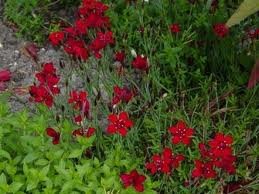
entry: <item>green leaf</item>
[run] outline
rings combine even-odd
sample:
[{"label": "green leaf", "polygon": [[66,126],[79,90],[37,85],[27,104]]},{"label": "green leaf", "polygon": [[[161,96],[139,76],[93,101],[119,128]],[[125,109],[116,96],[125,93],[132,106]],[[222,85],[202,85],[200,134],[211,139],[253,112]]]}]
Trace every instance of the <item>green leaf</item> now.
[{"label": "green leaf", "polygon": [[8,159],[9,160],[11,160],[11,158],[10,154],[6,151],[1,149],[0,152],[0,156]]},{"label": "green leaf", "polygon": [[0,185],[5,185],[7,183],[5,174],[3,172],[0,176]]},{"label": "green leaf", "polygon": [[10,165],[11,164],[7,164],[6,169],[7,173],[12,176],[16,174],[17,170],[16,166]]},{"label": "green leaf", "polygon": [[50,163],[49,162],[47,159],[40,159],[36,161],[35,164],[36,165],[40,166],[44,166]]},{"label": "green leaf", "polygon": [[88,138],[84,137],[82,137],[78,136],[77,138],[77,142],[78,141],[80,145],[84,146],[85,149],[91,147],[96,137],[95,135]]},{"label": "green leaf", "polygon": [[10,191],[13,193],[15,193],[19,191],[19,190],[23,185],[23,183],[17,182],[13,182],[10,186]]},{"label": "green leaf", "polygon": [[243,20],[249,16],[259,11],[259,1],[257,0],[244,0],[244,1],[226,23],[227,26],[230,27],[234,25],[238,24]]},{"label": "green leaf", "polygon": [[30,153],[27,155],[26,156],[23,160],[23,163],[29,163],[37,159],[38,158],[38,154],[34,153]]},{"label": "green leaf", "polygon": [[47,165],[47,166],[43,168],[40,172],[40,174],[43,174],[41,175],[46,176],[47,175],[49,171],[50,165]]},{"label": "green leaf", "polygon": [[38,180],[33,180],[29,182],[26,189],[28,191],[32,190],[36,188],[37,188],[38,184]]},{"label": "green leaf", "polygon": [[73,188],[74,183],[71,179],[71,181],[67,181],[63,186],[61,192],[62,193],[69,191]]},{"label": "green leaf", "polygon": [[66,131],[68,132],[71,131],[73,127],[70,121],[66,119],[65,119],[62,125],[62,126],[65,132]]},{"label": "green leaf", "polygon": [[74,150],[69,154],[68,158],[77,158],[81,156],[83,151],[82,149],[76,149]]}]

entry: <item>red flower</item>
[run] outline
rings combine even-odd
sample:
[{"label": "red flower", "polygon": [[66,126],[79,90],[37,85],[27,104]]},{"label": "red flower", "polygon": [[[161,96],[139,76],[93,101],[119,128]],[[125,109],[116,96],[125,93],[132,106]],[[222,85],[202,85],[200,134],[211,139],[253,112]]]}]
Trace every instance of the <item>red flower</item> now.
[{"label": "red flower", "polygon": [[52,107],[53,103],[53,97],[48,91],[45,87],[41,86],[30,86],[29,91],[30,95],[34,98],[32,100],[35,102],[40,103],[44,103],[46,106],[51,107]]},{"label": "red flower", "polygon": [[134,60],[132,63],[133,68],[146,71],[149,67],[149,66],[148,62],[147,57],[139,55],[138,55]]},{"label": "red flower", "polygon": [[86,19],[86,23],[89,28],[91,27],[92,28],[103,28],[108,27],[110,26],[110,22],[109,17],[107,17],[101,16],[95,13],[91,13]]},{"label": "red flower", "polygon": [[60,79],[56,74],[56,70],[53,64],[54,63],[46,63],[44,64],[43,65],[43,70],[35,75],[35,76],[38,80],[39,81],[41,86],[47,87],[53,94],[58,94],[60,92],[56,85],[57,85]]},{"label": "red flower", "polygon": [[199,150],[201,155],[203,159],[205,159],[213,157],[213,154],[208,148],[205,144],[201,143],[199,143],[198,147],[199,145]]},{"label": "red flower", "polygon": [[228,135],[224,135],[223,133],[217,133],[214,139],[210,140],[209,143],[211,150],[214,156],[219,157],[226,157],[230,155],[232,155],[232,151],[231,144],[233,143],[233,139],[232,136]]},{"label": "red flower", "polygon": [[115,44],[114,43],[113,33],[110,31],[108,31],[104,33],[100,32],[97,33],[97,37],[93,40],[89,47],[93,52],[96,58],[100,58],[102,57],[100,53],[100,50],[104,49],[107,45],[111,44]]},{"label": "red flower", "polygon": [[100,1],[92,0],[83,0],[82,7],[80,7],[79,11],[80,15],[86,16],[90,14],[91,13],[95,13],[99,15],[103,15],[106,10],[108,10],[109,7],[101,2]]},{"label": "red flower", "polygon": [[217,36],[222,38],[226,36],[229,32],[229,29],[225,24],[221,23],[217,23],[219,24],[215,24],[213,27],[213,29],[216,36],[217,34]]},{"label": "red flower", "polygon": [[71,38],[67,40],[64,46],[64,50],[69,54],[74,56],[75,57],[79,58],[83,60],[86,60],[87,59],[89,55],[88,56],[88,51],[86,47],[85,49],[85,45],[83,41],[81,40],[75,40]]},{"label": "red flower", "polygon": [[128,131],[126,130],[129,128],[133,126],[133,122],[129,119],[128,114],[125,112],[121,112],[119,115],[111,114],[108,116],[109,124],[107,128],[107,133],[109,134],[113,134],[118,133],[122,136],[126,136]]},{"label": "red flower", "polygon": [[71,36],[73,38],[77,36],[78,34],[78,32],[76,28],[74,27],[67,27],[62,30],[66,33],[67,33],[68,37],[69,35],[71,39]]},{"label": "red flower", "polygon": [[184,160],[184,156],[182,155],[173,155],[172,150],[169,148],[164,148],[162,155],[160,156],[157,154],[153,155],[152,160],[152,162],[146,163],[146,167],[149,171],[150,169],[151,174],[155,174],[157,172],[161,172],[166,174],[170,174],[170,172],[174,169],[178,168],[181,162],[182,161]]},{"label": "red flower", "polygon": [[79,34],[83,35],[87,34],[87,26],[88,28],[86,20],[82,18],[77,20],[76,20],[75,24],[75,28]]},{"label": "red flower", "polygon": [[11,78],[11,72],[8,70],[0,70],[0,81],[2,82],[9,81]]},{"label": "red flower", "polygon": [[181,30],[179,24],[175,23],[176,24],[171,24],[170,28],[171,32],[176,34],[180,32]]},{"label": "red flower", "polygon": [[196,177],[202,177],[206,179],[213,178],[215,178],[217,174],[216,173],[216,172],[213,167],[213,162],[210,162],[204,163],[199,160],[195,160],[195,167],[193,171],[192,172],[192,177],[198,178]]},{"label": "red flower", "polygon": [[56,46],[62,42],[64,38],[64,32],[60,31],[56,31],[58,32],[54,32],[50,33],[49,38],[50,41],[53,46]]},{"label": "red flower", "polygon": [[60,92],[60,90],[57,85],[60,79],[56,74],[56,70],[53,64],[51,63],[45,63],[44,65],[43,63],[43,68],[41,72],[36,73],[35,77],[37,78],[40,83],[38,86],[30,86],[29,91],[33,101],[39,103],[43,103],[49,107],[52,107],[54,95],[59,94]]},{"label": "red flower", "polygon": [[213,163],[215,166],[224,170],[230,174],[234,174],[236,170],[235,167],[235,165],[236,157],[232,155],[229,156],[215,159],[214,157]]},{"label": "red flower", "polygon": [[89,127],[86,131],[86,129],[81,129],[83,128],[75,130],[72,132],[73,136],[81,136],[88,137],[88,138],[94,135],[95,132],[95,128],[93,128]]},{"label": "red flower", "polygon": [[87,98],[87,92],[83,91],[78,91],[80,92],[75,91],[71,91],[70,94],[70,98],[68,99],[68,103],[73,104],[74,109],[82,111],[82,114],[83,112],[85,116],[88,116],[89,114],[90,104]]},{"label": "red flower", "polygon": [[46,132],[49,137],[52,137],[52,142],[54,145],[59,144],[60,138],[60,133],[55,131],[53,128],[48,128],[47,127]]},{"label": "red flower", "polygon": [[169,128],[169,130],[173,136],[172,139],[172,143],[175,144],[184,143],[182,144],[188,145],[190,144],[191,138],[194,132],[192,128],[188,128],[184,122],[183,121],[179,121],[176,125]]},{"label": "red flower", "polygon": [[78,115],[74,117],[74,121],[77,123],[83,122],[81,121],[83,120],[81,115]]},{"label": "red flower", "polygon": [[125,59],[125,53],[122,51],[118,52],[116,52],[114,56],[114,58],[117,62],[118,61],[123,64]]},{"label": "red flower", "polygon": [[128,173],[122,173],[120,176],[120,178],[125,188],[128,188],[129,186],[133,186],[137,192],[143,192],[144,190],[144,186],[143,184],[146,179],[147,178],[143,175],[139,174],[136,170],[132,170],[131,172],[127,174]]},{"label": "red flower", "polygon": [[112,102],[113,105],[117,104],[121,101],[127,103],[131,100],[134,95],[132,91],[130,90],[125,86],[122,88],[121,89],[118,85],[114,86],[113,91],[114,89],[114,93],[113,97]]}]

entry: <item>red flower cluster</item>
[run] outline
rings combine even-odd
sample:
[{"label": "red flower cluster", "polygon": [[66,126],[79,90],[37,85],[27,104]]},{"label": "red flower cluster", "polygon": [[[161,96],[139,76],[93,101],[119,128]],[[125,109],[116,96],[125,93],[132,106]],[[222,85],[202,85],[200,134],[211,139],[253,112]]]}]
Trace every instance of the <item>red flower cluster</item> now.
[{"label": "red flower cluster", "polygon": [[184,160],[184,156],[180,154],[179,155],[175,155],[173,154],[171,149],[169,148],[164,148],[164,149],[161,155],[155,154],[152,158],[152,162],[150,162],[146,163],[146,167],[149,171],[150,169],[151,174],[156,174],[154,173],[161,172],[166,174],[170,174],[172,170],[178,168],[181,162],[182,161]]},{"label": "red flower cluster", "polygon": [[229,34],[229,29],[226,25],[222,23],[218,23],[218,24],[213,25],[213,30],[216,36],[217,34],[217,36],[222,38],[226,36],[227,36],[228,32]]},{"label": "red flower cluster", "polygon": [[132,65],[133,68],[145,71],[147,71],[149,67],[148,61],[146,56],[143,56],[139,55],[133,60]]},{"label": "red flower cluster", "polygon": [[170,27],[171,32],[176,34],[180,32],[181,30],[180,25],[176,23],[175,24],[171,24]]},{"label": "red flower cluster", "polygon": [[89,47],[90,47],[90,48],[93,52],[95,57],[97,58],[101,58],[103,56],[100,53],[101,50],[105,48],[108,44],[114,44],[113,33],[110,31],[108,31],[104,33],[100,32],[97,33],[97,37],[92,41]]},{"label": "red flower cluster", "polygon": [[57,85],[60,79],[59,76],[57,76],[55,67],[54,67],[53,63],[45,63],[47,64],[43,64],[43,70],[35,75],[35,76],[39,82],[39,85],[37,86],[34,85],[30,87],[29,91],[32,97],[31,99],[35,102],[39,103],[43,103],[49,107],[52,107],[53,103],[53,97],[61,92]]},{"label": "red flower cluster", "polygon": [[81,128],[73,131],[72,134],[72,135],[76,137],[76,136],[89,137],[93,136],[95,132],[95,128],[89,127],[90,128],[86,129]]},{"label": "red flower cluster", "polygon": [[125,57],[125,53],[122,51],[118,52],[116,52],[114,56],[115,61],[119,61],[122,65],[124,63]]},{"label": "red flower cluster", "polygon": [[[82,4],[79,8],[78,13],[78,17],[73,26],[67,27],[62,30],[64,31],[58,31],[50,33],[49,39],[53,46],[56,46],[62,43],[64,44],[64,49],[68,54],[74,56],[72,57],[78,58],[83,60],[87,60],[89,56],[89,51],[93,51],[95,58],[101,58],[100,51],[105,48],[109,44],[113,44],[114,42],[113,35],[111,31],[104,32],[110,25],[109,17],[105,17],[105,13],[108,9],[108,6],[99,1],[95,0],[83,0]],[[88,30],[95,29],[97,34],[95,39],[88,45],[88,42],[82,37],[88,34]]]},{"label": "red flower cluster", "polygon": [[85,45],[84,41],[80,40],[76,40],[72,38],[70,38],[65,42],[64,46],[64,50],[69,54],[77,58],[84,60],[88,59],[89,55],[88,53],[88,49],[85,46]]},{"label": "red flower cluster", "polygon": [[53,44],[51,45],[56,46],[58,45],[63,41],[65,37],[65,33],[63,32],[58,31],[56,32],[52,32],[49,36],[49,41]]},{"label": "red flower cluster", "polygon": [[119,102],[123,102],[127,103],[131,100],[134,95],[133,91],[132,91],[125,86],[122,88],[121,89],[118,85],[114,86],[113,91],[114,89],[114,93],[112,101],[112,105],[118,104]]},{"label": "red flower cluster", "polygon": [[129,186],[133,186],[137,192],[143,192],[144,190],[144,186],[143,184],[146,179],[146,177],[145,176],[138,173],[137,170],[132,170],[131,172],[127,174],[128,173],[122,173],[120,176],[120,178],[125,188],[128,188]]},{"label": "red flower cluster", "polygon": [[80,114],[74,118],[76,122],[81,122],[83,117],[87,117],[89,116],[90,104],[87,98],[87,92],[83,91],[71,91],[70,94],[70,98],[68,99],[68,103],[73,105],[73,108],[80,111]]},{"label": "red flower cluster", "polygon": [[199,160],[195,160],[195,168],[192,172],[192,176],[195,177],[202,177],[207,179],[211,178],[215,178],[216,176],[216,171],[214,169],[213,162],[208,162],[204,163]]},{"label": "red flower cluster", "polygon": [[188,128],[184,122],[183,121],[179,121],[175,126],[169,127],[169,131],[170,131],[173,137],[172,138],[172,143],[175,144],[184,143],[182,144],[188,145],[190,144],[192,135],[193,135],[194,131],[192,128]]},{"label": "red flower cluster", "polygon": [[201,156],[203,160],[208,161],[205,163],[203,163],[198,160],[196,160],[195,164],[195,168],[192,173],[193,178],[194,177],[215,178],[217,175],[214,169],[216,167],[226,171],[230,174],[236,173],[235,172],[235,162],[236,158],[233,154],[231,145],[232,147],[233,140],[232,136],[228,135],[225,135],[221,133],[217,133],[213,139],[209,141],[209,145],[208,148],[205,144],[201,143],[199,144],[199,148]]},{"label": "red flower cluster", "polygon": [[49,137],[52,137],[52,142],[54,145],[59,144],[60,138],[60,133],[55,131],[53,128],[48,128],[47,127],[46,132]]},{"label": "red flower cluster", "polygon": [[109,124],[106,130],[108,134],[113,134],[118,133],[122,136],[126,136],[128,131],[126,130],[129,128],[133,126],[133,122],[129,119],[128,114],[126,112],[122,112],[118,114],[120,115],[111,114],[108,116]]}]

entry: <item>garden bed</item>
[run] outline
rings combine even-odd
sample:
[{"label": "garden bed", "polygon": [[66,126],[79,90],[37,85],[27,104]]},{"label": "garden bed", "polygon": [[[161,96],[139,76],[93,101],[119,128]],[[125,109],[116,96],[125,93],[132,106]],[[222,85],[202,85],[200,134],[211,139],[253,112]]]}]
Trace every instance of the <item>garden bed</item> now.
[{"label": "garden bed", "polygon": [[[256,68],[255,61],[258,57],[258,17],[253,15],[234,27],[228,25],[227,21],[239,4],[221,1],[189,1],[185,0],[169,1],[110,1],[84,0],[80,2],[53,1],[41,9],[35,8],[41,3],[37,1],[21,1],[19,5],[15,1],[7,0],[5,10],[5,20],[0,22],[0,64],[3,69],[0,75],[1,82],[0,109],[0,193],[141,193],[255,193],[259,190],[258,173],[259,93],[256,83]],[[76,6],[62,18],[56,9],[69,5]],[[15,9],[19,10],[20,17],[25,17],[23,23],[17,24]],[[31,18],[42,18],[38,23],[30,25]],[[15,37],[15,31],[29,40]],[[42,32],[28,33],[42,27]],[[21,31],[25,23],[27,27]]]}]

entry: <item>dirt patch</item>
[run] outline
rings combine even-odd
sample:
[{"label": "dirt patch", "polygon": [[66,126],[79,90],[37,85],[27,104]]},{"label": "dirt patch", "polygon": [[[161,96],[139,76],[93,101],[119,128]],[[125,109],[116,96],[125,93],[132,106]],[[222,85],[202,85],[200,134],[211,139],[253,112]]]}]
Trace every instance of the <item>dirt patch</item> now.
[{"label": "dirt patch", "polygon": [[[53,62],[54,64],[58,64],[60,60],[64,60],[65,58],[64,54],[60,51],[55,49],[49,45],[45,46],[46,47],[39,48],[38,55],[38,64],[30,57],[24,51],[25,46],[29,43],[19,38],[15,35],[15,31],[8,27],[0,20],[0,69],[8,69],[12,72],[12,77],[11,81],[7,83],[8,87],[8,91],[12,92],[13,95],[10,100],[11,105],[13,112],[22,109],[28,102],[28,96],[29,98],[28,90],[28,86],[32,85],[34,81],[34,74],[36,70],[39,66],[39,64],[47,62]],[[18,93],[18,95],[15,94]]]}]

